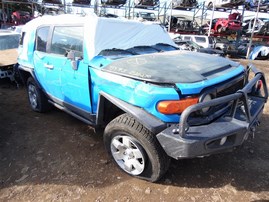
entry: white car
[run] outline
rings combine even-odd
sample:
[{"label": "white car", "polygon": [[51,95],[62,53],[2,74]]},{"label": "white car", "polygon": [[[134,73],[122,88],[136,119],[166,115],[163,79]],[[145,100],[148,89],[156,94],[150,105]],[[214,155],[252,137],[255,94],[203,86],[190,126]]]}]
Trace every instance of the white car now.
[{"label": "white car", "polygon": [[215,4],[215,8],[220,8],[225,7],[232,8],[232,7],[240,5],[244,3],[244,1],[242,0],[206,0],[205,3],[205,5],[209,8],[213,8],[213,4]]},{"label": "white car", "polygon": [[192,41],[201,46],[204,48],[214,48],[214,42],[212,38],[213,37],[209,37],[204,35],[180,35],[182,39],[183,40],[188,41]]}]

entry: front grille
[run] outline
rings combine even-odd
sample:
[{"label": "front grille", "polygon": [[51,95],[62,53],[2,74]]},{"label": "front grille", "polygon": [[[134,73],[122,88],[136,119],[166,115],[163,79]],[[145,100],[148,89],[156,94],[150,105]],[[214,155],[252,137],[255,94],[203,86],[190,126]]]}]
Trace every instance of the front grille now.
[{"label": "front grille", "polygon": [[236,92],[240,89],[242,89],[244,85],[244,80],[242,77],[241,79],[236,81],[236,82],[233,83],[233,81],[229,86],[222,88],[224,89],[217,89],[216,97],[220,97],[235,93]]},{"label": "front grille", "polygon": [[[201,111],[199,111],[192,113],[188,120],[188,124],[191,125],[200,125],[207,124],[212,121],[213,121],[224,114],[228,112],[230,104],[228,103],[224,103],[210,108],[208,112],[204,113],[201,113]],[[221,97],[235,93],[244,87],[244,78],[245,77],[241,76],[231,80],[227,83],[225,81],[225,84],[221,84],[213,89],[204,91],[205,94],[213,94],[215,98]]]}]

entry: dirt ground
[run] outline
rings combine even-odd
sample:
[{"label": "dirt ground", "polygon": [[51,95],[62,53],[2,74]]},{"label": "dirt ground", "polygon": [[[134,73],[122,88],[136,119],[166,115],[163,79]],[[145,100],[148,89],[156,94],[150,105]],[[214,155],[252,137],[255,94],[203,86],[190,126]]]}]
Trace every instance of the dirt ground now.
[{"label": "dirt ground", "polygon": [[[102,138],[102,134],[95,134],[92,128],[67,114],[56,109],[44,114],[36,113],[31,110],[28,104],[25,87],[18,88],[8,80],[0,80],[0,201],[94,201],[98,202],[105,201],[123,202],[140,201],[212,201],[217,202],[232,201],[241,202],[254,201],[258,202],[269,201],[269,104],[267,103],[261,122],[254,139],[248,141],[240,148],[234,152],[187,160],[173,161],[166,175],[157,183],[151,183],[131,177],[119,170],[107,155],[104,149]],[[253,61],[255,65],[264,71],[267,76],[267,82],[269,85],[269,61]],[[244,64],[248,64],[247,60],[240,60]]]}]

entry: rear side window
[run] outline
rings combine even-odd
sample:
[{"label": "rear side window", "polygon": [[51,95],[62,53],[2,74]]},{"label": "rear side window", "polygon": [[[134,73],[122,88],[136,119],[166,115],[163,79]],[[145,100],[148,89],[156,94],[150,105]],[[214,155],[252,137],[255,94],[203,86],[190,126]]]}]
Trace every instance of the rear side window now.
[{"label": "rear side window", "polygon": [[206,42],[206,38],[204,37],[195,37],[196,42],[201,43],[205,43]]},{"label": "rear side window", "polygon": [[72,26],[65,26],[67,27],[61,26],[56,26],[54,29],[52,37],[51,48],[51,53],[57,54],[64,55],[69,51],[71,50],[75,52],[76,57],[80,57],[82,56],[83,46],[83,27],[77,26],[76,27]]},{"label": "rear side window", "polygon": [[191,40],[191,37],[186,37],[185,35],[184,40]]},{"label": "rear side window", "polygon": [[36,39],[36,49],[37,51],[46,52],[47,42],[48,41],[49,27],[42,27],[37,30]]}]

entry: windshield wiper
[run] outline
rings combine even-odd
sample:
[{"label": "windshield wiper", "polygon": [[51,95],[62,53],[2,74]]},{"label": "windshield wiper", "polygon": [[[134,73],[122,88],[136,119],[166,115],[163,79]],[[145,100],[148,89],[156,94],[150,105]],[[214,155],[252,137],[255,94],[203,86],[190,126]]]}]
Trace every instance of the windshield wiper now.
[{"label": "windshield wiper", "polygon": [[154,49],[158,51],[157,49],[152,46],[144,45],[140,46],[135,46],[131,48],[130,48],[126,50],[133,49],[137,49],[141,48],[141,49],[145,48]]},{"label": "windshield wiper", "polygon": [[172,48],[178,49],[178,48],[172,45],[165,43],[158,43],[154,46],[159,46],[157,45],[161,46],[174,47]]},{"label": "windshield wiper", "polygon": [[113,48],[111,49],[106,49],[101,51],[98,55],[106,56],[121,55],[127,55],[125,54],[132,55],[137,55],[133,52],[128,50]]},{"label": "windshield wiper", "polygon": [[159,52],[161,51],[156,48],[151,46],[147,46],[145,45],[143,46],[135,46],[131,48],[127,49],[127,51],[130,51],[136,54],[140,54],[138,55],[142,54],[147,53],[152,53]]}]

